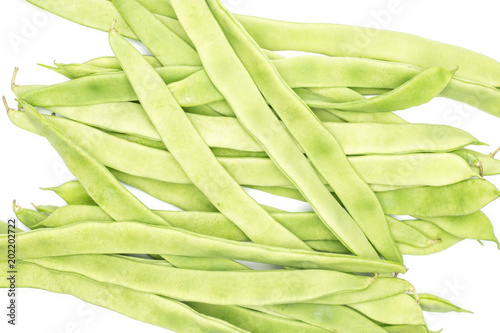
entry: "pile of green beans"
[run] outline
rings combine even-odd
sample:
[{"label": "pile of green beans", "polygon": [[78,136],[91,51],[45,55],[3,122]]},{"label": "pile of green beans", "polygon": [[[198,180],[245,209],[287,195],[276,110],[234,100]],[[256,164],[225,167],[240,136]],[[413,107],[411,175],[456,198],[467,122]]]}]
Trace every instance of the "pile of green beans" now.
[{"label": "pile of green beans", "polygon": [[[15,126],[48,139],[76,179],[43,190],[55,192],[67,205],[34,205],[32,210],[12,204],[17,218],[29,231],[16,229],[18,286],[74,295],[82,300],[175,332],[356,332],[431,333],[422,312],[470,312],[438,296],[418,293],[411,283],[397,276],[405,273],[404,255],[424,256],[441,252],[467,239],[494,243],[500,248],[493,224],[482,209],[500,196],[500,191],[484,177],[500,174],[500,161],[470,148],[486,144],[471,134],[450,126],[410,123],[392,112],[423,105],[438,96],[451,98],[500,117],[500,62],[471,51],[398,32],[379,31],[360,48],[352,45],[371,30],[340,25],[290,23],[230,14],[219,0],[27,0],[34,5],[82,25],[106,31],[114,56],[98,57],[83,63],[41,65],[70,79],[54,85],[17,85],[15,69],[11,84],[20,109],[10,109],[4,96],[8,117]],[[259,203],[249,194],[258,191],[307,203],[311,211],[292,213]],[[131,187],[178,208],[174,210],[151,210],[131,192]],[[0,251],[8,252],[10,228],[0,221]],[[139,53],[124,37],[136,39],[151,52],[151,56]],[[302,51],[316,54],[286,58],[275,51]],[[275,269],[259,270],[251,263],[273,264]],[[1,280],[0,288],[8,288],[7,280]]]}]

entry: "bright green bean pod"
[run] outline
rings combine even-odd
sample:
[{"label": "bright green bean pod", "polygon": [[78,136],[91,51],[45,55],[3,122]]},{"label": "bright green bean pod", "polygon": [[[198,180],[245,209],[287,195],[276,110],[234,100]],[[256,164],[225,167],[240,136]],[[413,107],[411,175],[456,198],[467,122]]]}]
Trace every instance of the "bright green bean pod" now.
[{"label": "bright green bean pod", "polygon": [[97,205],[94,200],[90,197],[85,189],[79,181],[71,181],[63,184],[59,186],[55,187],[42,188],[42,190],[46,190],[55,192],[55,193],[70,205]]},{"label": "bright green bean pod", "polygon": [[499,245],[499,241],[495,235],[492,223],[488,217],[481,211],[476,212],[468,215],[458,216],[436,217],[421,218],[426,221],[431,222],[450,234],[461,238],[474,239],[481,241],[492,241]]},{"label": "bright green bean pod", "polygon": [[[189,307],[177,301],[149,293],[143,293],[130,289],[108,284],[103,284],[80,275],[46,269],[38,265],[26,262],[22,262],[16,266],[18,271],[17,288],[32,288],[41,289],[53,292],[72,295],[92,304],[104,307],[135,319],[164,328],[181,332],[185,331],[202,333],[241,332],[248,332],[223,321],[198,313]],[[0,288],[9,288],[7,279],[1,279]]]},{"label": "bright green bean pod", "polygon": [[[464,131],[449,126],[420,124],[353,124],[325,122],[324,126],[334,135],[347,155],[388,154],[397,154],[423,152],[443,152],[452,151],[473,144],[481,144],[476,138]],[[124,103],[108,103],[89,106],[71,107],[46,107],[51,111],[73,120],[110,131],[135,135],[157,141],[161,140],[158,133],[145,114],[142,105],[125,101]],[[227,148],[243,151],[264,152],[264,148],[249,135],[235,118],[225,117],[214,117],[192,114],[187,114],[189,119],[208,145],[212,147]]]},{"label": "bright green bean pod", "polygon": [[399,87],[386,93],[366,100],[343,103],[320,103],[315,105],[309,104],[314,107],[331,108],[348,111],[373,112],[388,112],[402,110],[427,103],[442,92],[448,85],[454,73],[442,67],[432,67],[424,71]]},{"label": "bright green bean pod", "polygon": [[443,230],[433,223],[420,220],[410,220],[408,221],[403,221],[418,230],[430,238],[436,240],[433,245],[425,248],[417,247],[405,244],[400,244],[401,251],[406,254],[413,255],[418,255],[420,256],[434,254],[443,251],[460,242],[465,238],[457,237]]},{"label": "bright green bean pod", "polygon": [[467,310],[455,305],[449,301],[443,298],[430,294],[418,294],[420,302],[419,303],[422,309],[427,312],[442,313],[456,312],[461,313],[472,313],[471,311]]},{"label": "bright green bean pod", "polygon": [[47,218],[47,215],[33,210],[23,208],[17,205],[16,201],[14,199],[13,206],[13,210],[17,218],[26,226],[30,228],[39,223]]},{"label": "bright green bean pod", "polygon": [[112,1],[113,4],[132,29],[138,38],[151,52],[163,66],[176,65],[202,65],[199,57],[195,50],[187,44],[160,21],[147,9],[137,1]]},{"label": "bright green bean pod", "polygon": [[382,333],[387,332],[382,328],[356,311],[348,307],[335,305],[299,304],[285,304],[283,305],[275,305],[268,308],[274,311],[297,319],[311,324],[326,328],[330,331],[337,332],[355,333],[360,332],[367,332]]},{"label": "bright green bean pod", "polygon": [[406,215],[413,210],[409,215],[424,217],[447,216],[455,216],[471,214],[479,210],[500,196],[500,191],[492,184],[486,180],[476,179],[471,179],[455,184],[438,187],[427,187],[411,188],[385,192],[378,192],[377,196],[384,208],[385,213],[391,215]]},{"label": "bright green bean pod", "polygon": [[[18,235],[18,241],[25,245],[17,252],[17,258],[22,260],[65,255],[102,253],[100,254],[131,253],[144,254],[151,253],[168,254],[176,256],[199,256],[234,259],[274,264],[299,268],[325,269],[349,272],[372,272],[388,273],[392,272],[405,273],[407,268],[401,264],[385,260],[371,259],[349,255],[341,255],[316,252],[305,250],[285,249],[249,243],[243,243],[200,235],[174,228],[134,222],[86,222],[53,229],[42,229],[29,232]],[[0,236],[0,250],[5,251],[8,245],[6,236]],[[51,243],[54,246],[43,246]]]},{"label": "bright green bean pod", "polygon": [[[41,107],[46,106],[61,106],[90,105],[102,103],[115,102],[136,101],[137,97],[125,74],[121,72],[112,74],[91,76],[81,78],[26,92],[26,88],[19,87],[14,91],[17,97],[21,98],[30,104]],[[199,66],[177,66],[158,69],[159,73],[167,84],[181,80],[200,70]],[[182,106],[190,106],[188,101],[181,101]],[[75,91],[80,92],[75,95]]]},{"label": "bright green bean pod", "polygon": [[265,333],[269,332],[284,333],[290,332],[305,333],[326,333],[330,331],[289,318],[275,316],[265,313],[241,307],[231,306],[223,306],[210,304],[187,302],[186,304],[195,310],[206,315],[226,321],[234,325],[255,333]]},{"label": "bright green bean pod", "polygon": [[187,301],[207,303],[222,305],[240,305],[259,306],[275,304],[303,302],[331,294],[364,290],[370,286],[373,279],[356,275],[332,271],[312,270],[288,270],[220,272],[185,269],[142,263],[116,257],[103,255],[79,255],[61,257],[34,259],[28,261],[50,269],[80,274],[97,281],[125,287],[143,292],[153,293],[182,301]]},{"label": "bright green bean pod", "polygon": [[426,325],[421,309],[416,300],[407,294],[400,294],[391,297],[373,301],[355,304],[350,304],[349,306],[365,315],[375,321],[386,324],[395,325]]},{"label": "bright green bean pod", "polygon": [[34,205],[35,208],[38,212],[47,214],[51,214],[60,207],[52,205]]}]

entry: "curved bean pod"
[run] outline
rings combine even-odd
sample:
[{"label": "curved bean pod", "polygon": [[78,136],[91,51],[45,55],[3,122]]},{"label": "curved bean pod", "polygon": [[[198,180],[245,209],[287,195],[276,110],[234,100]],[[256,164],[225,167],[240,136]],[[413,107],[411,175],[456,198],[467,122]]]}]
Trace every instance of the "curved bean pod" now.
[{"label": "curved bean pod", "polygon": [[151,52],[163,66],[176,65],[201,65],[200,59],[195,50],[174,33],[160,21],[147,9],[143,5],[136,1],[111,1],[115,7],[132,29],[134,33],[138,38]]},{"label": "curved bean pod", "polygon": [[368,302],[348,305],[352,308],[362,313],[373,320],[381,323],[393,325],[426,325],[422,311],[416,300],[407,294],[400,294],[398,295],[382,299]]},{"label": "curved bean pod", "polygon": [[97,281],[125,287],[138,291],[152,293],[179,300],[224,305],[241,305],[258,306],[287,303],[303,302],[331,294],[364,290],[370,286],[373,279],[350,274],[331,271],[311,270],[289,270],[222,272],[182,269],[158,265],[152,265],[111,256],[101,255],[78,255],[61,257],[35,259],[27,260],[50,269],[80,274]]},{"label": "curved bean pod", "polygon": [[419,303],[422,309],[427,312],[442,313],[456,312],[461,313],[472,313],[472,312],[459,307],[453,304],[449,301],[443,298],[430,294],[418,294],[420,301]]},{"label": "curved bean pod", "polygon": [[306,324],[306,321],[301,322],[290,318],[277,316],[241,307],[231,306],[224,306],[209,304],[187,302],[186,304],[195,310],[206,315],[226,321],[234,325],[255,333],[265,333],[269,332],[284,333],[288,332],[307,333],[326,333],[331,331],[312,325]]},{"label": "curved bean pod", "polygon": [[464,238],[457,237],[443,230],[433,223],[420,220],[412,220],[403,222],[406,223],[428,236],[428,237],[437,241],[431,246],[424,248],[420,248],[405,244],[400,244],[401,250],[405,253],[411,255],[428,255],[437,253],[447,249],[456,244],[462,241]]},{"label": "curved bean pod", "polygon": [[328,329],[329,331],[350,333],[365,332],[383,333],[386,332],[384,329],[356,311],[345,306],[308,304],[282,304],[268,307],[273,311],[295,318],[302,321]]},{"label": "curved bean pod", "polygon": [[[239,332],[248,332],[223,321],[198,313],[191,308],[177,301],[151,294],[143,293],[130,289],[108,284],[103,284],[79,275],[50,270],[29,262],[22,262],[17,266],[18,274],[17,287],[42,289],[53,292],[73,295],[85,301],[120,313],[132,318],[164,328],[181,332],[186,331],[202,333]],[[7,279],[1,279],[0,288],[8,288]],[[106,294],[110,297],[101,297]]]},{"label": "curved bean pod", "polygon": [[14,199],[13,206],[13,210],[17,218],[26,226],[30,228],[31,228],[41,222],[47,218],[47,215],[39,212],[28,209],[25,209],[17,205],[15,200]]},{"label": "curved bean pod", "polygon": [[[452,151],[469,145],[481,144],[476,138],[464,131],[449,126],[421,124],[356,124],[325,122],[324,125],[337,139],[342,148],[347,155],[387,154],[397,154],[421,152],[443,152]],[[157,141],[161,140],[159,134],[145,114],[142,105],[135,103],[123,102],[74,107],[47,107],[46,109],[73,120],[110,131],[134,135]],[[227,148],[243,151],[264,152],[264,148],[250,135],[246,132],[237,119],[228,117],[214,117],[192,114],[187,114],[188,118],[207,144],[212,147]]]},{"label": "curved bean pod", "polygon": [[90,197],[88,193],[79,181],[69,181],[59,186],[55,187],[42,188],[42,190],[52,191],[56,193],[60,197],[70,205],[93,205],[97,206],[96,202]]},{"label": "curved bean pod", "polygon": [[[58,228],[36,230],[18,235],[18,241],[25,245],[17,252],[18,260],[77,254],[86,254],[99,253],[103,254],[124,253],[156,253],[183,256],[202,256],[233,259],[267,263],[300,268],[325,269],[349,272],[377,272],[384,273],[397,272],[402,273],[406,272],[406,268],[399,263],[383,260],[315,252],[305,250],[285,249],[249,243],[243,243],[200,235],[174,228],[134,222],[86,222]],[[8,244],[6,236],[0,236],[0,249],[5,250]],[[53,244],[53,246],[43,246],[39,244]],[[57,239],[57,245],[53,242]]]},{"label": "curved bean pod", "polygon": [[475,239],[481,241],[490,241],[495,242],[499,247],[499,241],[495,235],[492,223],[488,217],[483,212],[479,211],[469,215],[441,217],[431,217],[421,218],[425,221],[431,222],[439,227],[443,230],[457,237],[469,239]]},{"label": "curved bean pod", "polygon": [[390,215],[404,215],[411,211],[414,211],[410,215],[422,217],[449,216],[455,216],[472,214],[500,196],[500,192],[494,185],[487,181],[478,179],[464,181],[459,183],[435,188],[431,187],[411,188],[377,193],[378,198],[382,204],[386,213]]}]

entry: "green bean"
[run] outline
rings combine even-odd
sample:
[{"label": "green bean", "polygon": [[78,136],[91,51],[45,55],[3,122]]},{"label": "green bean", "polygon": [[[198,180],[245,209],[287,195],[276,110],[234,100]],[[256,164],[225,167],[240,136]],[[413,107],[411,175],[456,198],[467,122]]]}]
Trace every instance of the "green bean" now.
[{"label": "green bean", "polygon": [[494,242],[499,246],[499,241],[495,235],[492,223],[488,217],[483,212],[479,211],[469,215],[440,217],[431,217],[421,218],[425,221],[431,222],[450,234],[461,238],[474,239],[481,241],[490,241]]},{"label": "green bean", "polygon": [[417,247],[405,244],[400,244],[401,251],[406,254],[413,255],[428,255],[440,252],[447,249],[463,240],[463,238],[457,237],[443,230],[433,223],[420,220],[410,220],[404,222],[423,233],[427,236],[432,239],[437,240],[433,245],[425,248]]},{"label": "green bean", "polygon": [[497,78],[500,74],[500,67],[497,61],[490,58],[462,48],[429,40],[412,35],[398,32],[332,24],[312,24],[287,22],[237,15],[238,19],[254,39],[259,43],[262,48],[273,50],[293,50],[324,54],[337,57],[342,56],[378,59],[411,64],[423,68],[427,68],[439,65],[449,67],[459,66],[457,76],[500,87],[500,82]]},{"label": "green bean", "polygon": [[[377,272],[384,273],[395,272],[402,273],[406,272],[406,268],[399,263],[383,260],[316,252],[305,250],[285,249],[249,243],[243,243],[200,235],[170,227],[133,222],[85,222],[53,229],[41,229],[18,235],[18,242],[24,244],[17,254],[18,260],[78,254],[109,253],[131,253],[144,254],[151,253],[168,254],[178,256],[201,256],[234,259],[275,264],[299,268],[324,269],[351,272]],[[8,245],[6,236],[0,236],[0,248],[3,252]]]},{"label": "green bean", "polygon": [[458,156],[464,157],[464,154],[472,155],[475,158],[473,163],[470,165],[477,168],[476,162],[479,161],[484,176],[500,175],[500,161],[494,158],[494,154],[485,155],[468,149],[462,149],[455,152]]},{"label": "green bean", "polygon": [[147,9],[137,1],[112,1],[113,4],[132,29],[137,37],[151,52],[163,66],[176,65],[192,65],[196,66],[201,64],[199,57],[194,49],[187,44],[160,21]]},{"label": "green bean", "polygon": [[47,218],[47,215],[44,214],[39,212],[28,209],[25,209],[17,205],[16,201],[14,199],[13,206],[13,210],[17,218],[26,226],[30,228],[35,225],[39,223]]},{"label": "green bean", "polygon": [[[46,269],[38,265],[22,261],[17,267],[17,287],[24,288],[36,288],[58,293],[70,294],[95,305],[101,306],[120,313],[132,318],[164,328],[181,332],[197,332],[201,333],[212,332],[248,332],[225,322],[199,313],[180,302],[153,294],[143,293],[134,290],[113,285],[100,283],[80,275]],[[9,288],[7,279],[1,279],[0,288]]]},{"label": "green bean", "polygon": [[[8,226],[12,224],[8,223],[1,221],[0,222],[0,234],[6,235],[10,233],[11,235],[12,233],[12,227]],[[14,229],[16,234],[24,232],[23,230],[16,227]]]},{"label": "green bean", "polygon": [[308,103],[311,107],[332,108],[340,110],[368,112],[386,112],[402,110],[427,103],[442,92],[448,85],[454,73],[447,70],[442,67],[432,67],[424,71],[399,87],[386,93],[366,100],[343,103],[332,103],[330,102],[314,104]]},{"label": "green bean", "polygon": [[427,312],[444,313],[454,312],[463,313],[472,313],[472,312],[461,308],[453,304],[449,301],[443,298],[430,294],[418,294],[420,301],[419,303],[422,309]]},{"label": "green bean", "polygon": [[119,180],[127,184],[135,187],[158,199],[171,204],[181,209],[189,211],[197,211],[218,212],[218,210],[205,196],[196,186],[189,184],[180,184],[161,182],[156,181],[152,179],[136,177],[116,170],[110,170],[113,175]]},{"label": "green bean", "polygon": [[[205,143],[174,98],[169,89],[154,69],[145,61],[140,53],[115,30],[111,29],[109,37],[110,44],[147,114],[166,146],[192,182],[210,201],[221,212],[236,224],[252,241],[263,244],[291,248],[310,249],[306,244],[277,222],[244,191],[219,162]],[[210,178],[205,174],[206,167],[210,172]],[[113,3],[122,3],[117,0]]]},{"label": "green bean", "polygon": [[[122,68],[119,62],[115,56],[103,56],[105,57],[100,57],[92,59],[83,63],[82,65],[87,65],[95,68],[116,69],[122,71]],[[144,58],[154,67],[161,67],[161,63],[153,56],[144,55]]]},{"label": "green bean", "polygon": [[51,214],[60,207],[52,205],[34,205],[34,208],[40,213]]},{"label": "green bean", "polygon": [[472,214],[500,196],[500,191],[492,184],[487,181],[478,179],[473,179],[454,184],[435,188],[431,187],[410,188],[386,192],[378,192],[377,196],[384,208],[385,213],[391,215],[412,215],[421,217],[450,216],[455,216]]},{"label": "green bean", "polygon": [[146,264],[115,257],[103,255],[79,255],[60,257],[35,259],[29,261],[47,268],[62,271],[66,271],[83,275],[100,282],[113,284],[144,292],[153,293],[178,300],[207,303],[222,305],[241,305],[258,306],[287,303],[304,302],[331,294],[342,293],[348,291],[352,292],[368,288],[372,282],[372,278],[331,271],[311,270],[285,270],[234,272],[222,272],[180,269],[171,267]]},{"label": "green bean", "polygon": [[334,332],[344,332],[348,333],[365,332],[383,333],[385,330],[373,322],[356,311],[345,306],[306,304],[286,304],[284,305],[275,305],[269,308],[275,311],[303,321],[312,324],[322,327]]},{"label": "green bean", "polygon": [[374,300],[383,299],[405,293],[414,291],[414,287],[406,280],[395,278],[378,278],[373,283],[371,287],[365,290],[357,292],[332,295],[315,300],[309,301],[308,303],[337,305],[348,304],[355,304],[369,302]]},{"label": "green bean", "polygon": [[[351,124],[326,122],[325,126],[338,140],[346,155],[389,154],[397,154],[423,152],[443,152],[452,151],[473,144],[481,144],[476,138],[464,131],[449,126],[420,124]],[[140,104],[127,102],[74,107],[47,107],[48,110],[65,117],[85,124],[110,131],[134,135],[157,141],[161,140],[158,133],[145,114],[143,108]],[[264,148],[249,135],[235,118],[223,117],[214,117],[192,114],[186,114],[191,122],[210,147],[228,148],[242,151],[259,152],[264,152]]]},{"label": "green bean", "polygon": [[[204,212],[193,212],[155,211],[155,213],[168,221],[174,227],[204,235],[239,241],[249,241],[248,237],[235,225],[220,213]],[[276,220],[303,240],[311,244],[315,241],[333,241],[337,240],[322,223],[314,213],[290,213],[279,212],[271,214]],[[92,206],[69,205],[59,208],[39,223],[31,227],[32,229],[61,227],[69,224],[87,221],[112,221],[111,217],[98,207]],[[396,241],[419,247],[428,247],[435,242],[410,226],[391,217],[387,217],[392,232]]]},{"label": "green bean", "polygon": [[46,190],[55,192],[59,196],[70,205],[97,205],[94,200],[90,197],[85,189],[79,181],[70,181],[56,187],[42,188],[42,190]]},{"label": "green bean", "polygon": [[[407,188],[396,190],[380,192],[375,193],[380,201],[387,215],[412,215],[426,218],[440,216],[458,216],[471,214],[479,210],[488,203],[496,199],[500,195],[495,187],[489,182],[482,180],[469,180],[455,184],[437,187],[425,187]],[[306,201],[298,190],[291,188],[267,187],[249,186],[248,187],[260,190],[280,196],[302,201]],[[463,199],[465,194],[467,200]]]},{"label": "green bean", "polygon": [[[111,102],[130,101],[136,101],[137,97],[125,74],[122,72],[104,75],[89,76],[26,92],[26,87],[18,86],[14,91],[16,96],[35,106],[63,106],[88,105]],[[158,69],[164,81],[168,84],[178,81],[200,70],[200,67],[194,66],[176,66]],[[188,101],[180,101],[185,106],[191,106]],[[77,94],[73,93],[76,91],[80,92]]]},{"label": "green bean", "polygon": [[260,333],[274,332],[279,333],[293,332],[302,333],[325,333],[330,331],[295,320],[284,317],[280,317],[241,307],[231,306],[222,306],[218,305],[188,302],[186,304],[195,310],[206,315],[220,319],[247,330],[251,332]]},{"label": "green bean", "polygon": [[400,294],[395,296],[363,303],[351,304],[349,306],[376,321],[381,323],[393,325],[426,325],[421,309],[416,300],[407,294]]},{"label": "green bean", "polygon": [[114,74],[119,73],[122,71],[117,69],[112,69],[97,67],[92,66],[83,64],[59,64],[54,62],[56,67],[40,64],[39,65],[47,69],[49,69],[66,77],[70,79],[76,79],[81,77],[85,77],[90,75],[103,74]]}]

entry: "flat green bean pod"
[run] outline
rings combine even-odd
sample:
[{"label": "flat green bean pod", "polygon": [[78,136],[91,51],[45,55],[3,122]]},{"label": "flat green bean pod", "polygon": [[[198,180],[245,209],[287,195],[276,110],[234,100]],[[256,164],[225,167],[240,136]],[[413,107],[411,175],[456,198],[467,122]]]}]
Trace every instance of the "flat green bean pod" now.
[{"label": "flat green bean pod", "polygon": [[[102,103],[126,101],[136,101],[137,97],[125,74],[122,72],[103,75],[90,76],[68,81],[39,89],[33,89],[37,87],[29,87],[17,86],[14,90],[16,96],[35,106],[63,106],[90,105]],[[173,67],[159,68],[158,71],[164,81],[168,84],[181,80],[200,70],[200,66],[175,66]],[[183,96],[179,95],[179,102],[184,106],[192,106],[190,102],[180,98],[186,95],[182,92]],[[75,91],[80,92],[75,95]]]},{"label": "flat green bean pod", "polygon": [[349,306],[365,315],[371,319],[381,323],[393,325],[426,325],[421,308],[415,299],[411,296],[407,294],[401,294],[394,296],[369,302],[354,304],[350,304]]},{"label": "flat green bean pod", "polygon": [[335,305],[297,304],[285,304],[281,305],[276,305],[269,307],[272,311],[295,318],[308,323],[319,326],[334,332],[344,332],[348,333],[367,332],[382,333],[386,332],[383,328],[356,311],[348,307]]},{"label": "flat green bean pod", "polygon": [[52,214],[55,210],[59,208],[58,206],[50,205],[34,205],[34,207],[38,212],[46,214]]},{"label": "flat green bean pod", "polygon": [[500,174],[500,160],[494,158],[494,154],[485,155],[478,152],[467,149],[462,149],[455,152],[458,156],[464,157],[464,154],[471,155],[475,157],[475,162],[480,161],[481,170],[478,169],[478,165],[473,164],[471,167],[475,167],[476,170],[480,171],[482,170],[484,176],[491,176]]},{"label": "flat green bean pod", "polygon": [[438,187],[425,187],[402,189],[393,191],[376,193],[378,198],[382,204],[386,213],[390,215],[406,215],[411,211],[415,212],[408,215],[423,217],[448,216],[458,216],[471,214],[479,210],[500,196],[500,191],[492,184],[486,180],[476,179],[471,179],[455,184]]},{"label": "flat green bean pod", "polygon": [[386,93],[380,95],[366,100],[343,103],[321,103],[316,105],[308,104],[315,107],[331,108],[348,111],[373,112],[388,112],[402,110],[427,103],[442,92],[448,85],[453,76],[454,71],[451,72],[442,67],[432,67],[424,71],[399,87]]},{"label": "flat green bean pod", "polygon": [[[167,329],[182,332],[214,333],[227,332],[248,332],[221,320],[198,313],[191,308],[180,302],[156,295],[147,293],[142,293],[131,289],[113,285],[100,283],[80,275],[47,269],[38,265],[22,261],[16,266],[18,273],[16,286],[20,288],[36,288],[58,293],[69,294],[95,305],[101,306],[138,320]],[[0,288],[8,288],[10,284],[6,279],[1,279]]]},{"label": "flat green bean pod", "polygon": [[356,275],[332,271],[310,270],[289,270],[218,272],[176,268],[159,265],[152,265],[111,256],[101,255],[79,255],[61,257],[34,259],[29,261],[47,268],[79,274],[100,282],[117,285],[144,292],[153,293],[178,300],[207,303],[222,305],[240,305],[259,306],[275,304],[303,302],[331,294],[364,290],[370,286],[373,279]]},{"label": "flat green bean pod", "polygon": [[274,332],[281,333],[293,332],[302,333],[325,333],[332,332],[309,324],[305,321],[300,321],[285,317],[281,317],[261,312],[246,308],[233,306],[223,306],[210,304],[187,302],[186,304],[195,310],[206,315],[220,319],[247,330],[251,332],[260,333]]},{"label": "flat green bean pod", "polygon": [[52,191],[54,192],[70,205],[97,205],[94,200],[90,197],[85,189],[79,181],[71,181],[63,184],[59,186],[55,187],[42,188],[42,190]]},{"label": "flat green bean pod", "polygon": [[406,254],[413,255],[428,255],[437,253],[447,249],[456,244],[462,241],[464,238],[457,237],[447,232],[440,228],[436,225],[430,222],[419,220],[409,220],[404,222],[426,235],[430,238],[436,240],[433,245],[425,248],[417,247],[405,244],[400,244],[401,251]]},{"label": "flat green bean pod", "polygon": [[[204,235],[239,241],[249,241],[248,237],[235,225],[220,213],[206,212],[155,211],[155,213],[168,221],[174,227]],[[279,212],[271,214],[277,221],[304,241],[332,241],[338,240],[328,230],[314,213],[290,213]],[[61,227],[69,224],[87,221],[113,221],[113,219],[100,208],[95,206],[70,205],[61,207],[38,224],[31,226],[32,229]],[[435,243],[416,229],[391,217],[387,217],[393,236],[398,243],[404,243],[418,247],[427,247]],[[307,244],[321,244],[313,242]]]},{"label": "flat green bean pod", "polygon": [[147,9],[143,5],[136,1],[112,1],[113,4],[132,29],[138,38],[151,52],[163,66],[176,65],[202,65],[199,57],[195,50],[174,33],[159,20]]},{"label": "flat green bean pod", "polygon": [[443,298],[430,294],[418,294],[420,302],[419,303],[422,309],[427,312],[442,313],[456,312],[461,313],[473,313],[460,307],[455,305],[449,301]]},{"label": "flat green bean pod", "polygon": [[481,241],[491,241],[499,245],[499,241],[495,235],[492,223],[488,217],[481,211],[476,212],[468,215],[458,216],[436,217],[427,217],[421,219],[426,221],[431,222],[443,230],[457,237],[469,239],[475,239]]},{"label": "flat green bean pod", "polygon": [[[325,122],[325,126],[337,139],[342,148],[347,155],[388,154],[396,154],[422,152],[443,152],[452,151],[472,144],[481,144],[476,138],[464,131],[449,126],[421,124],[356,124]],[[74,107],[47,107],[46,109],[73,120],[92,126],[115,132],[134,135],[157,141],[161,140],[158,133],[145,114],[143,108],[140,104],[127,102]],[[192,114],[186,114],[191,122],[209,146],[214,147],[234,149],[242,151],[263,152],[264,148],[249,135],[235,118],[225,117],[214,117]]]},{"label": "flat green bean pod", "polygon": [[14,199],[13,206],[13,210],[17,218],[26,226],[30,228],[35,225],[39,223],[47,218],[47,215],[39,212],[28,209],[23,208],[17,205],[16,201]]},{"label": "flat green bean pod", "polygon": [[[102,253],[100,254],[131,253],[144,254],[151,253],[168,254],[176,256],[199,256],[225,258],[275,264],[299,268],[325,269],[349,272],[375,272],[386,273],[395,272],[402,273],[406,272],[406,267],[399,263],[383,260],[315,252],[306,250],[286,249],[249,243],[238,242],[200,235],[178,229],[135,222],[85,222],[53,229],[42,229],[29,232],[18,235],[18,241],[25,245],[17,252],[17,258],[22,260],[65,255]],[[6,251],[8,244],[6,236],[0,236],[0,249]]]}]

